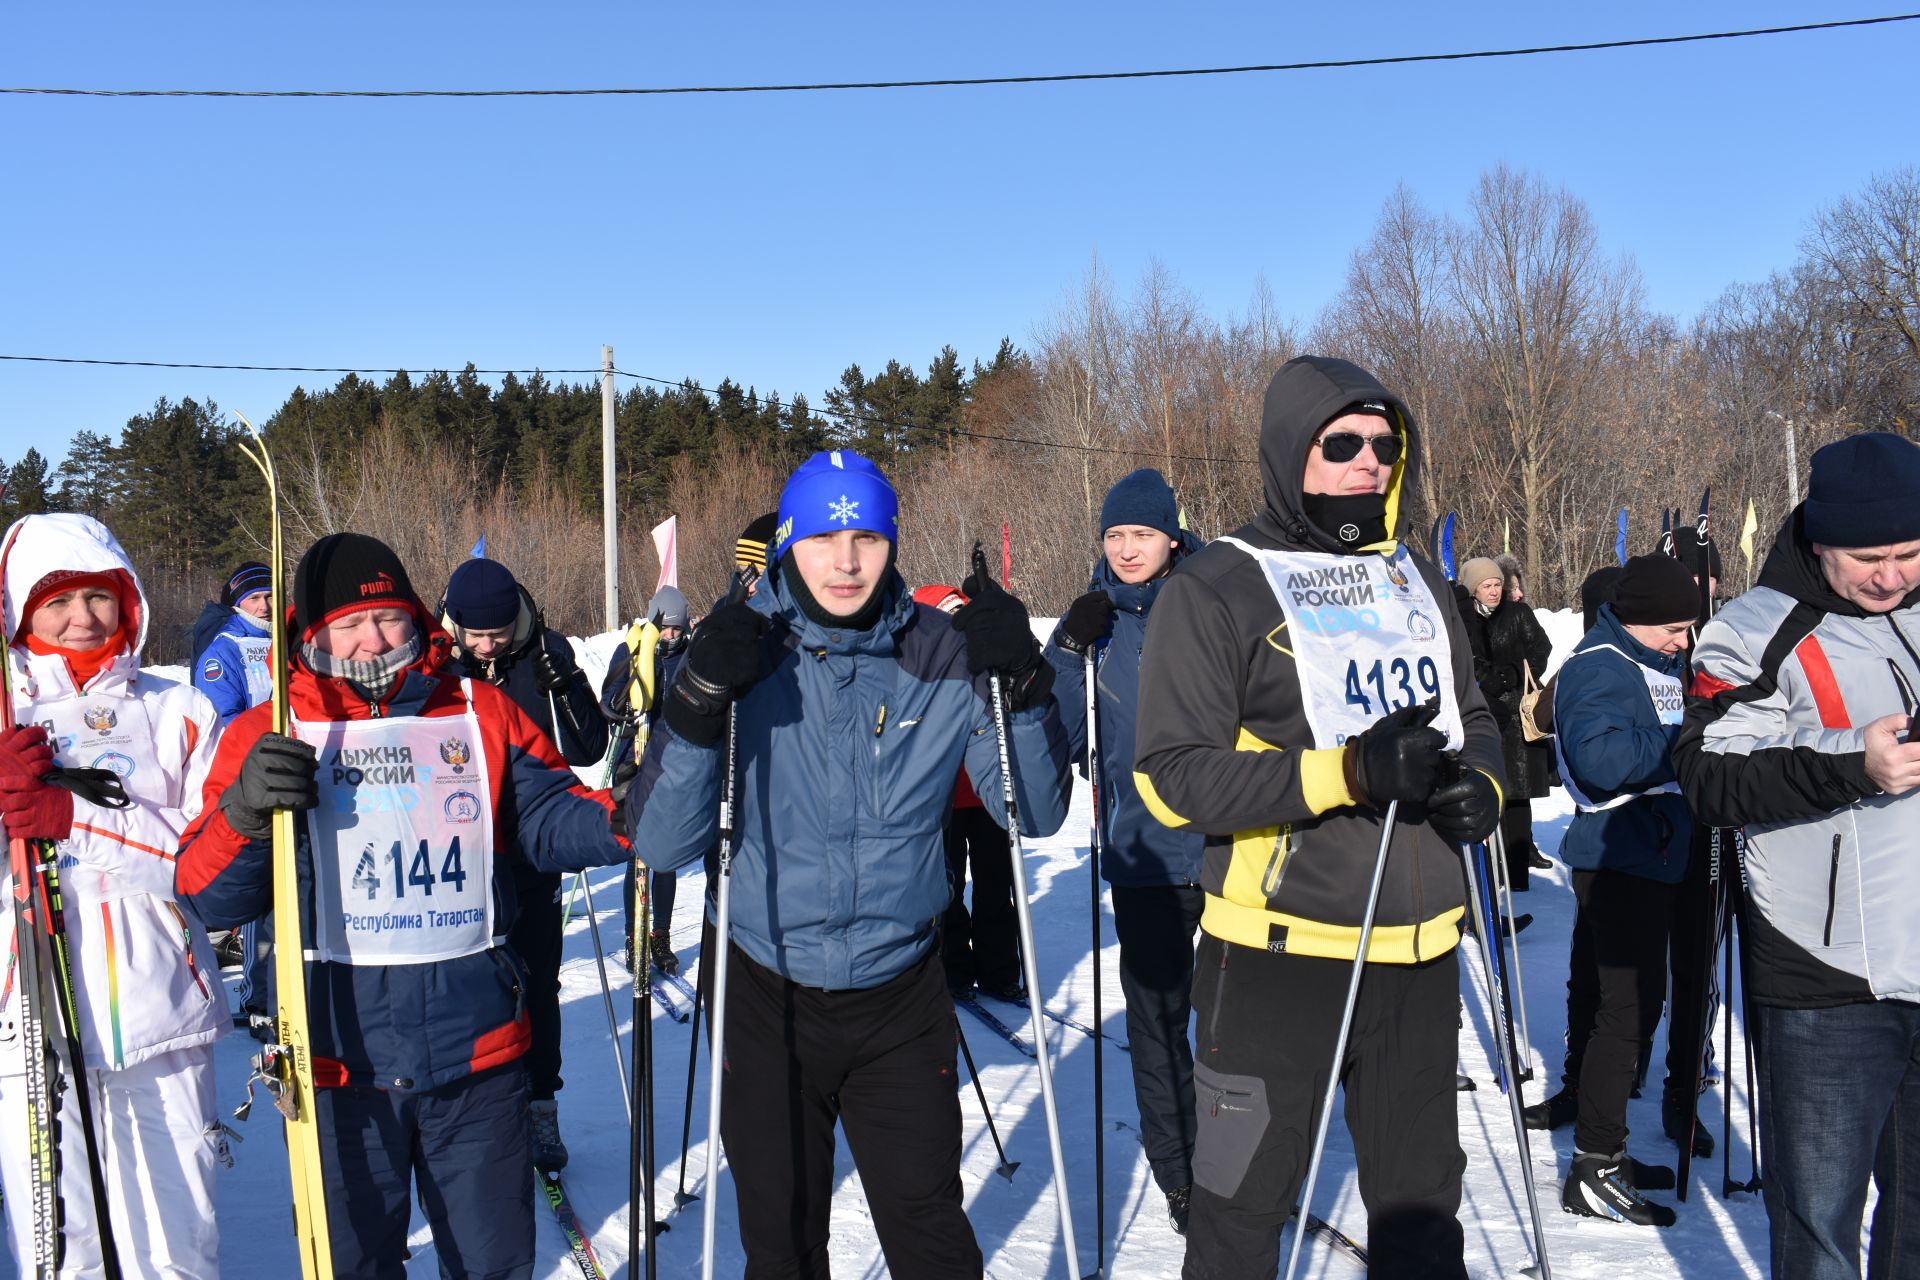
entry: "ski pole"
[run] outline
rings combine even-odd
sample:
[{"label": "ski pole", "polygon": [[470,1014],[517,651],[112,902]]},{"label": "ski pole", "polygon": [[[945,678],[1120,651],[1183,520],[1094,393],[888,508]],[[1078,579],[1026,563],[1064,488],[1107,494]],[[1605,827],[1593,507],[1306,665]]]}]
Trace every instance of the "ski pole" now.
[{"label": "ski pole", "polygon": [[1084,658],[1084,677],[1086,701],[1087,773],[1091,799],[1089,860],[1093,977],[1094,1156],[1096,1179],[1095,1202],[1096,1276],[1104,1276],[1105,1215],[1104,1210],[1104,1101],[1102,983],[1101,809],[1096,645],[1089,645]]},{"label": "ski pole", "polygon": [[1295,1230],[1285,1276],[1291,1280],[1297,1275],[1313,1195],[1317,1182],[1334,1103],[1338,1092],[1349,1035],[1376,915],[1399,804],[1397,800],[1388,803],[1382,822],[1380,840],[1363,915],[1348,988],[1337,1034],[1327,1086],[1321,1107],[1319,1121],[1314,1127],[1310,1160],[1298,1207],[1300,1225]]},{"label": "ski pole", "polygon": [[[1510,1017],[1518,1037],[1515,1055],[1521,1059],[1515,1078],[1524,1082],[1533,1078],[1530,1033],[1528,1027],[1521,962],[1518,951],[1518,929],[1508,929],[1505,949],[1510,957]],[[1504,834],[1498,830],[1492,835],[1493,845],[1492,861],[1499,891],[1503,897],[1506,916],[1510,922],[1515,916],[1511,880]]]},{"label": "ski pole", "polygon": [[628,1091],[627,1072],[618,1034],[617,1019],[608,977],[602,941],[598,932],[597,914],[593,898],[592,886],[586,882],[586,872],[580,871],[577,883],[584,888],[584,899],[609,1029],[609,1036],[613,1051],[623,1102],[631,1125],[634,1118],[632,1098]]},{"label": "ski pole", "polygon": [[[1552,1280],[1539,1202],[1532,1171],[1529,1143],[1524,1123],[1521,1086],[1516,1079],[1507,1091],[1516,1147],[1520,1157],[1520,1179],[1525,1187],[1533,1231],[1535,1264],[1521,1269],[1522,1274],[1541,1280]],[[1460,853],[1466,869],[1470,906],[1477,918],[1480,914],[1480,888],[1473,871],[1472,858],[1467,846],[1459,845]],[[1493,949],[1497,944],[1482,929],[1479,938],[1482,963],[1491,977],[1493,971]]]},{"label": "ski pole", "polygon": [[1010,1182],[1020,1162],[1009,1162],[1003,1145],[994,1122],[975,1063],[956,1012],[955,1017],[955,1028],[958,1046],[965,1061],[992,1140],[999,1158],[995,1172]]},{"label": "ski pole", "polygon": [[[651,983],[650,910],[651,871],[641,861],[636,849],[630,867],[634,879],[633,928],[628,944],[634,1035],[630,1110],[628,1245],[629,1269],[644,1247],[644,1273],[647,1280],[657,1277],[657,1251],[654,1245],[659,1231],[652,1173],[654,1162],[653,1052],[652,1013],[647,1001]],[[628,705],[635,718],[632,749],[636,775],[648,745],[656,679],[657,626],[651,620],[631,623],[626,634],[628,653]],[[641,1201],[642,1213],[637,1221],[631,1210],[635,1199]]]},{"label": "ski pole", "polygon": [[[1069,1276],[1078,1276],[1079,1258],[1073,1227],[1062,1140],[1042,1004],[1035,945],[1014,778],[1011,769],[1007,706],[1001,673],[989,671],[990,702],[998,752],[999,773],[1015,890],[1015,903],[1030,1016],[1054,1176],[1054,1188]],[[973,550],[973,571],[977,582],[984,584],[991,582],[982,548],[977,543]]]},{"label": "ski pole", "polygon": [[692,1031],[689,1040],[689,1045],[678,1184],[674,1198],[674,1208],[676,1212],[701,1197],[686,1192],[686,1170],[690,1132],[700,1021],[705,986],[696,983],[691,1023]]},{"label": "ski pole", "polygon": [[1737,883],[1739,896],[1736,900],[1736,922],[1738,926],[1742,1024],[1746,1071],[1748,1123],[1751,1177],[1741,1189],[1750,1194],[1763,1191],[1763,1173],[1758,1128],[1758,1099],[1756,1089],[1756,1046],[1758,1027],[1750,983],[1748,979],[1750,962],[1749,935],[1746,925],[1749,897],[1746,870],[1746,843],[1743,829],[1734,831],[1734,850],[1739,877]]},{"label": "ski pole", "polygon": [[[1734,942],[1730,900],[1728,934],[1723,951],[1723,987],[1726,1011],[1723,1021],[1723,1077],[1722,1100],[1723,1119],[1721,1144],[1723,1171],[1722,1198],[1727,1198],[1736,1187],[1731,1177],[1731,1145],[1733,1094],[1733,1044]],[[1749,1108],[1752,1100],[1749,1092]]]},{"label": "ski pole", "polygon": [[[721,840],[717,857],[711,1005],[709,1009],[710,1059],[708,1134],[708,1192],[704,1204],[702,1280],[713,1280],[715,1273],[718,1163],[721,1149],[722,1094],[726,1060],[724,1044],[730,923],[731,875],[736,848],[735,811],[738,764],[738,727],[737,704],[728,704],[725,767],[718,818]],[[747,597],[747,578],[737,572],[727,598],[729,604]]]},{"label": "ski pole", "polygon": [[[1510,1085],[1505,1051],[1506,1035],[1497,968],[1500,944],[1495,940],[1491,950],[1483,952],[1488,1021],[1493,1041],[1490,1059],[1497,1089],[1508,1093]],[[1479,925],[1477,932],[1483,937],[1496,939],[1500,925],[1495,905],[1490,898],[1478,893],[1481,864],[1486,855],[1486,844],[1480,843],[1471,847],[1467,872],[1470,888],[1473,892],[1473,909]]]}]

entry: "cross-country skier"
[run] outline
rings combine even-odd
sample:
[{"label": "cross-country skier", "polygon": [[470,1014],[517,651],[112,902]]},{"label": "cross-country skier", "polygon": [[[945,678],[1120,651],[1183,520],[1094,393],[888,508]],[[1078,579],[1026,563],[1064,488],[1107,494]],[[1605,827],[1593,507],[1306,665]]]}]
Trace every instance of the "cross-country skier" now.
[{"label": "cross-country skier", "polygon": [[1808,496],[1784,521],[1753,589],[1728,604],[1703,631],[1696,652],[1692,693],[1675,757],[1680,783],[1700,823],[1745,827],[1749,962],[1760,1076],[1758,1084],[1772,1275],[1805,1280],[1857,1277],[1861,1268],[1861,1230],[1869,1176],[1878,1190],[1866,1271],[1874,1278],[1907,1274],[1920,1251],[1920,1147],[1912,1139],[1920,1119],[1920,914],[1914,829],[1920,816],[1920,740],[1910,735],[1911,689],[1920,689],[1920,446],[1892,433],[1861,433],[1828,445],[1813,455]]},{"label": "cross-country skier", "polygon": [[1182,525],[1175,493],[1158,470],[1141,469],[1121,478],[1104,496],[1100,514],[1101,555],[1087,593],[1072,602],[1045,649],[1057,674],[1055,690],[1076,759],[1086,752],[1085,653],[1097,652],[1102,875],[1111,887],[1132,1072],[1143,1146],[1175,1231],[1185,1234],[1189,1213],[1195,1128],[1192,1048],[1189,1038],[1195,938],[1206,898],[1200,886],[1203,835],[1167,828],[1148,811],[1133,778],[1143,644],[1150,613],[1175,568],[1197,544]]},{"label": "cross-country skier", "polygon": [[[454,641],[453,654],[465,676],[499,687],[558,750],[568,766],[596,765],[604,755],[608,736],[591,688],[564,636],[547,626],[530,593],[498,561],[475,557],[462,562],[449,577],[441,608],[441,623]],[[557,1094],[563,1085],[559,994],[562,945],[561,876],[517,861],[512,865],[519,911],[507,941],[528,971],[527,1008],[533,1041],[525,1058],[529,1081],[529,1120],[536,1166],[546,1171],[563,1169],[569,1156],[558,1127]]]},{"label": "cross-country skier", "polygon": [[[209,602],[194,625],[190,671],[193,684],[214,704],[222,728],[243,711],[268,699],[271,694],[269,611],[272,579],[268,566],[257,561],[243,561],[223,582],[218,602]],[[271,918],[263,918],[229,934],[217,949],[227,964],[238,960],[241,975],[237,996],[239,1006],[261,1037],[270,1037],[272,972]]]},{"label": "cross-country skier", "polygon": [[[956,1000],[974,999],[976,988],[992,997],[1018,1003],[1027,997],[1021,981],[1017,916],[1013,895],[1010,841],[1002,821],[988,811],[963,769],[959,774],[944,831],[944,847],[953,896],[940,922],[941,952],[949,988]],[[952,615],[968,602],[966,596],[951,586],[936,584],[914,589],[913,600]],[[965,888],[972,881],[971,908]]]},{"label": "cross-country skier", "polygon": [[1642,1164],[1627,1155],[1627,1105],[1641,1052],[1658,1024],[1666,984],[1668,937],[1673,899],[1686,875],[1695,827],[1674,775],[1670,754],[1682,719],[1687,646],[1699,605],[1699,590],[1685,566],[1663,554],[1629,559],[1593,626],[1558,672],[1553,699],[1559,769],[1577,810],[1560,846],[1579,906],[1572,938],[1568,985],[1566,1087],[1541,1107],[1576,1111],[1575,1154],[1563,1188],[1563,1206],[1570,1212],[1659,1226],[1673,1225],[1675,1210],[1640,1194],[1674,1186],[1672,1169]]},{"label": "cross-country skier", "polygon": [[271,677],[268,664],[271,642],[268,626],[271,575],[267,566],[254,560],[241,563],[223,585],[218,608],[218,623],[202,643],[196,643],[191,667],[193,684],[214,704],[223,727],[242,711],[267,700],[271,692]]},{"label": "cross-country skier", "polygon": [[1135,771],[1141,797],[1164,824],[1207,834],[1201,881],[1207,895],[1195,978],[1197,1131],[1185,1274],[1191,1280],[1273,1276],[1279,1236],[1304,1182],[1312,1127],[1338,1031],[1388,803],[1400,806],[1343,1074],[1374,1266],[1384,1275],[1464,1277],[1463,1234],[1457,1217],[1464,1166],[1455,1103],[1460,928],[1465,886],[1458,843],[1485,839],[1501,816],[1499,732],[1474,680],[1473,660],[1443,576],[1401,540],[1406,473],[1417,437],[1409,409],[1368,373],[1345,361],[1312,355],[1287,362],[1267,388],[1258,450],[1267,509],[1251,523],[1194,555],[1165,583],[1150,620],[1143,654]]},{"label": "cross-country skier", "polygon": [[309,914],[308,991],[324,1186],[335,1276],[394,1280],[404,1274],[411,1194],[416,1184],[445,1276],[529,1276],[535,1247],[525,1064],[531,1037],[521,998],[528,978],[506,940],[519,910],[509,864],[520,857],[549,872],[612,864],[629,855],[610,830],[604,795],[582,789],[548,740],[506,694],[449,666],[451,642],[416,596],[398,556],[372,536],[340,532],[320,539],[302,556],[292,580],[291,737],[270,734],[270,707],[257,707],[234,720],[219,742],[200,813],[183,837],[176,883],[195,914],[208,925],[232,927],[272,907],[272,810],[298,809],[296,863]]},{"label": "cross-country skier", "polygon": [[[139,668],[150,611],[127,556],[104,525],[82,514],[25,516],[4,541],[4,615],[17,731],[0,743],[0,806],[9,838],[56,840],[80,1032],[117,1253],[125,1274],[213,1279],[219,1275],[213,1181],[226,1147],[215,1098],[213,1045],[232,1025],[207,934],[174,902],[174,850],[200,800],[219,725],[212,704],[191,688]],[[33,1275],[25,1072],[16,967],[10,961],[0,995],[0,1163],[17,1275]],[[61,1196],[65,1209],[65,1277],[102,1275],[101,1226],[96,1215],[72,1080],[60,1097]],[[133,802],[123,810],[94,803],[44,781],[52,765],[111,770]],[[50,992],[37,993],[47,1035],[58,1037]],[[10,876],[0,900],[11,939],[14,900]]]},{"label": "cross-country skier", "polygon": [[826,1277],[836,1124],[845,1131],[889,1269],[902,1277],[980,1277],[983,1259],[962,1206],[960,1110],[955,1090],[955,1014],[933,943],[949,894],[941,825],[962,762],[991,812],[1004,813],[987,671],[1000,671],[1010,700],[1009,735],[1021,822],[1030,835],[1049,834],[1065,819],[1068,757],[1051,692],[1053,676],[1030,632],[1026,608],[996,584],[968,582],[972,603],[952,618],[913,602],[893,565],[900,526],[894,489],[869,459],[845,450],[811,456],[785,483],[769,572],[753,599],[721,605],[698,627],[627,803],[636,851],[652,866],[672,870],[716,843],[730,712],[737,726],[737,852],[733,860],[722,1120],[749,1277]]}]

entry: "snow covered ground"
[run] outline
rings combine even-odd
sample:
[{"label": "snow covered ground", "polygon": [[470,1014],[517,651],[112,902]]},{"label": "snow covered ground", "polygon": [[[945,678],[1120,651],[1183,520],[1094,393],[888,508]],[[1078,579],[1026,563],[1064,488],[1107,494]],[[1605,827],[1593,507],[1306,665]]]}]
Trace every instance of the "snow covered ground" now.
[{"label": "snow covered ground", "polygon": [[[1661,1275],[1714,1277],[1764,1274],[1767,1218],[1756,1196],[1719,1197],[1720,1155],[1696,1165],[1696,1183],[1676,1227],[1663,1231],[1569,1216],[1559,1209],[1559,1182],[1571,1154],[1571,1131],[1532,1135],[1532,1165],[1520,1168],[1506,1099],[1493,1087],[1477,964],[1467,963],[1460,1066],[1480,1087],[1459,1097],[1461,1138],[1468,1160],[1463,1208],[1469,1269],[1476,1277],[1511,1275],[1532,1259],[1522,1175],[1535,1178],[1554,1272],[1565,1280]],[[1080,1032],[1049,1022],[1081,1256],[1070,1268],[1059,1245],[1044,1120],[1035,1065],[969,1017],[962,1023],[1009,1157],[1021,1164],[1011,1183],[995,1175],[996,1156],[969,1084],[963,1086],[965,1200],[992,1277],[1019,1280],[1085,1275],[1094,1265],[1093,1044]],[[568,928],[562,978],[566,1066],[560,1121],[572,1155],[566,1182],[610,1277],[637,1277],[626,1256],[628,1135],[587,922],[577,909]],[[1082,786],[1063,831],[1026,849],[1043,989],[1049,1006],[1090,1023],[1093,980],[1086,862],[1087,792]],[[1177,1277],[1183,1255],[1140,1151],[1126,1055],[1109,1042],[1105,1055],[1107,1252],[1110,1276]],[[276,1117],[263,1103],[237,1131],[236,1167],[218,1180],[224,1276],[281,1277],[297,1274],[289,1227],[287,1163]],[[1536,920],[1519,940],[1534,1079],[1525,1096],[1535,1102],[1556,1084],[1564,1024],[1564,978],[1574,904],[1564,868],[1556,866],[1515,901]],[[667,1209],[682,1168],[678,1140],[692,1027],[654,1015],[659,1203]],[[887,1273],[868,1221],[860,1179],[843,1144],[836,1165],[832,1257],[837,1277],[876,1280]],[[1352,1147],[1343,1126],[1335,1126],[1314,1211],[1364,1243],[1366,1222],[1355,1184]],[[1676,1150],[1661,1134],[1658,1107],[1664,1024],[1647,1095],[1629,1107],[1635,1152],[1644,1160],[1672,1164]],[[659,1241],[659,1275],[680,1278],[699,1272],[701,1204],[682,1211]],[[689,977],[696,962],[702,877],[696,869],[682,879],[672,936]],[[693,1137],[684,1172],[689,1191],[713,1195],[705,1136],[706,1061],[703,1051],[694,1090]],[[619,944],[620,871],[611,868],[588,875],[607,951]],[[537,1275],[544,1279],[578,1276],[552,1216],[539,1207]],[[218,1049],[222,1105],[239,1103],[253,1041],[237,1032]],[[1123,1039],[1116,948],[1108,915],[1099,952],[1106,1027]],[[739,1275],[744,1261],[735,1230],[732,1191],[723,1163],[720,1174],[719,1275]],[[1563,792],[1536,804],[1538,842],[1551,854],[1571,814]],[[1735,1070],[1732,1149],[1735,1178],[1748,1176],[1745,1073]],[[1309,1242],[1302,1269],[1311,1276],[1357,1276],[1352,1263]],[[422,1219],[415,1222],[411,1276],[437,1276],[437,1262]],[[1578,617],[1544,616],[1561,657],[1578,637]],[[626,981],[609,972],[623,1045],[631,1032]],[[1722,1089],[1703,1095],[1702,1120],[1721,1133]],[[597,638],[581,645],[586,665],[603,667],[610,645]]]}]

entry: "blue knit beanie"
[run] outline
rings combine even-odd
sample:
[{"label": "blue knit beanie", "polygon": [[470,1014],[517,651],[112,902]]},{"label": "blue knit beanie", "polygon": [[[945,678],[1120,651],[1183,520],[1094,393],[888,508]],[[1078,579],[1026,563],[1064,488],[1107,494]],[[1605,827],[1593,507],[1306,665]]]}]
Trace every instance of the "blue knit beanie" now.
[{"label": "blue knit beanie", "polygon": [[1803,505],[1803,527],[1811,542],[1841,548],[1876,547],[1920,539],[1920,445],[1893,433],[1869,432],[1852,435],[1821,448],[1813,455],[1808,496]]},{"label": "blue knit beanie", "polygon": [[1151,468],[1143,468],[1125,475],[1111,487],[1103,500],[1100,533],[1119,525],[1136,525],[1155,529],[1174,539],[1181,537],[1179,504],[1171,487],[1159,471]]},{"label": "blue knit beanie", "polygon": [[896,495],[885,474],[870,460],[849,450],[820,451],[801,464],[787,481],[780,498],[771,558],[777,560],[794,541],[818,534],[856,528],[876,532],[898,545],[898,512]]},{"label": "blue knit beanie", "polygon": [[517,582],[506,567],[487,558],[469,558],[457,568],[448,581],[443,612],[455,625],[467,630],[489,630],[513,625],[518,618],[521,600]]},{"label": "blue knit beanie", "polygon": [[250,595],[271,590],[272,584],[271,572],[265,564],[253,561],[242,562],[230,577],[221,593],[221,604],[233,608]]}]

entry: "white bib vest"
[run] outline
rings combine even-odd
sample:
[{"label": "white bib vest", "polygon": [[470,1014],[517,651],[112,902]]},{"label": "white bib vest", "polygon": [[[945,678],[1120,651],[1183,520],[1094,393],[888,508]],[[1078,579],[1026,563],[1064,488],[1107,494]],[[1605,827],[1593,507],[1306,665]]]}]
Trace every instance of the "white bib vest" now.
[{"label": "white bib vest", "polygon": [[271,637],[234,637],[235,644],[243,660],[248,701],[249,706],[259,705],[271,698],[272,680],[270,667]]},{"label": "white bib vest", "polygon": [[[1684,716],[1684,687],[1680,679],[1646,667],[1613,645],[1597,645],[1576,652],[1567,659],[1568,663],[1586,654],[1602,652],[1613,653],[1633,666],[1642,676],[1655,713],[1661,724],[1670,726],[1682,723]],[[1680,793],[1681,788],[1676,780],[1639,792],[1624,793],[1604,802],[1594,802],[1580,791],[1561,749],[1561,739],[1557,734],[1554,739],[1557,764],[1566,789],[1578,812],[1599,812],[1619,807],[1643,796]]]},{"label": "white bib vest", "polygon": [[148,708],[136,699],[121,697],[90,697],[84,695],[33,706],[25,712],[47,730],[59,766],[108,769],[119,777],[131,801],[157,808],[177,806],[172,781],[162,776],[153,749],[157,731]]},{"label": "white bib vest", "polygon": [[1337,748],[1391,712],[1437,698],[1441,709],[1431,725],[1446,735],[1449,750],[1464,747],[1464,732],[1454,687],[1450,637],[1442,611],[1403,544],[1391,554],[1348,555],[1261,549],[1229,536],[1222,539],[1258,561],[1287,620],[1286,635],[1273,641],[1293,654],[1305,712],[1317,748]]},{"label": "white bib vest", "polygon": [[296,736],[318,751],[318,804],[306,814],[313,851],[317,925],[313,958],[348,964],[379,965],[424,963],[452,959],[486,950],[495,943],[491,886],[494,845],[488,768],[470,701],[465,717],[404,717],[294,725]]}]

